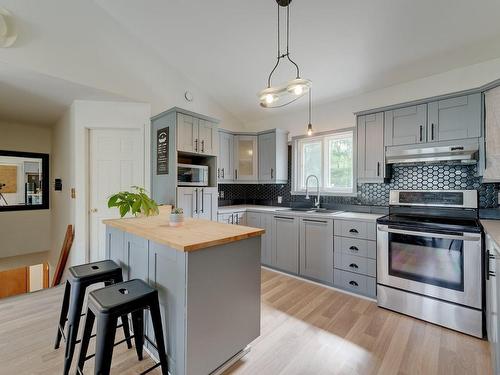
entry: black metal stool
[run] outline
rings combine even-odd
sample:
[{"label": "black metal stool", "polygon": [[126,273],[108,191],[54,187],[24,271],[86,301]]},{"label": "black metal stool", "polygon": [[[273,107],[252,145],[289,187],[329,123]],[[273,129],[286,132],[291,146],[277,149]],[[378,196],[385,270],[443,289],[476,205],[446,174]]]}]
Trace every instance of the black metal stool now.
[{"label": "black metal stool", "polygon": [[[161,365],[162,375],[168,375],[168,365],[165,348],[158,297],[158,292],[142,280],[135,279],[129,281],[115,284],[89,293],[88,306],[78,362],[77,374],[83,374],[83,370],[85,361],[95,356],[95,366],[94,375],[108,375],[110,371],[113,351],[114,346],[119,345],[122,341],[115,344],[115,338],[117,319],[127,314],[131,314],[134,332],[133,336],[139,361],[143,359],[144,331],[144,310],[149,308],[160,362],[141,373],[145,374]],[[94,322],[97,318],[96,351],[95,355],[86,356]]]},{"label": "black metal stool", "polygon": [[[67,375],[70,369],[75,347],[78,342],[77,337],[84,299],[86,290],[90,285],[103,282],[107,285],[118,283],[123,281],[122,272],[121,268],[114,262],[109,260],[74,266],[69,268],[69,277],[66,283],[63,301],[60,316],[55,344],[55,349],[59,348],[61,339],[63,336],[66,342],[65,360],[63,374]],[[121,321],[129,350],[132,347],[128,320],[125,315]],[[64,336],[64,329],[67,321],[67,334]]]}]

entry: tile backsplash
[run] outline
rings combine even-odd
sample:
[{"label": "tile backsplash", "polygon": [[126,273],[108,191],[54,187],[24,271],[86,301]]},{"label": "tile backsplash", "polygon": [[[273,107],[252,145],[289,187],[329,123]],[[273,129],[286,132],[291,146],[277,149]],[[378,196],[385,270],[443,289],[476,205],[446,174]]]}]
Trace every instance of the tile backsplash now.
[{"label": "tile backsplash", "polygon": [[[428,165],[396,165],[392,167],[392,178],[388,183],[362,184],[357,185],[357,197],[324,196],[321,200],[322,204],[332,205],[388,206],[389,193],[390,189],[426,189],[430,190],[451,189],[461,190],[468,189],[479,190],[480,208],[494,208],[498,206],[498,200],[499,184],[481,183],[481,178],[475,176],[476,170],[476,165],[443,165],[432,164]],[[277,205],[278,197],[282,197],[282,205],[288,206],[294,203],[305,203],[310,202],[300,195],[291,195],[291,167],[289,164],[289,179],[287,184],[219,184],[219,195],[224,195],[219,200],[219,206],[238,203],[256,204],[263,203]]]}]

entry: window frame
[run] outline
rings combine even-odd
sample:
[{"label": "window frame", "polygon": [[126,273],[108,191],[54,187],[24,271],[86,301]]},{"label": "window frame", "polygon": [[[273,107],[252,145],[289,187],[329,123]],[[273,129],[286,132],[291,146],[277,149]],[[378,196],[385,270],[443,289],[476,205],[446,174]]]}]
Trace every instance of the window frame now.
[{"label": "window frame", "polygon": [[[292,188],[291,195],[305,195],[305,188],[299,187],[299,181],[302,177],[302,173],[300,169],[302,169],[302,157],[301,153],[303,144],[316,140],[320,140],[322,144],[321,151],[321,176],[317,176],[320,178],[320,191],[321,195],[332,196],[357,196],[357,133],[355,127],[351,127],[318,133],[312,136],[298,136],[292,138],[292,179],[291,177]],[[353,142],[352,150],[353,156],[352,155],[353,174],[352,179],[353,183],[352,190],[333,190],[325,187],[325,179],[327,176],[327,167],[329,163],[327,149],[330,139],[338,137],[346,133],[351,133]],[[316,188],[312,188],[312,192],[316,193]]]}]

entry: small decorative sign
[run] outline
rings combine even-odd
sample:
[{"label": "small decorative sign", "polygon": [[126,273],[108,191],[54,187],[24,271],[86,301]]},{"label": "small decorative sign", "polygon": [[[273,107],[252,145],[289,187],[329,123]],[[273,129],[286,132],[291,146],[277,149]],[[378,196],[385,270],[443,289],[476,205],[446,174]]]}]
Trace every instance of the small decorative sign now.
[{"label": "small decorative sign", "polygon": [[157,175],[169,174],[169,162],[168,158],[169,150],[169,127],[168,127],[157,130]]}]

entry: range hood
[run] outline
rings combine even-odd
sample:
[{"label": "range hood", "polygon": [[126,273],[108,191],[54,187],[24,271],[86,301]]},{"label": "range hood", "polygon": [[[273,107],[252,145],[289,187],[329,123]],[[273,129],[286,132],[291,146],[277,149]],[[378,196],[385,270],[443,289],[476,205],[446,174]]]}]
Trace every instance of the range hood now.
[{"label": "range hood", "polygon": [[386,147],[386,164],[423,163],[450,163],[473,164],[477,163],[479,152],[479,140],[464,140],[464,141],[429,144],[390,147]]}]

